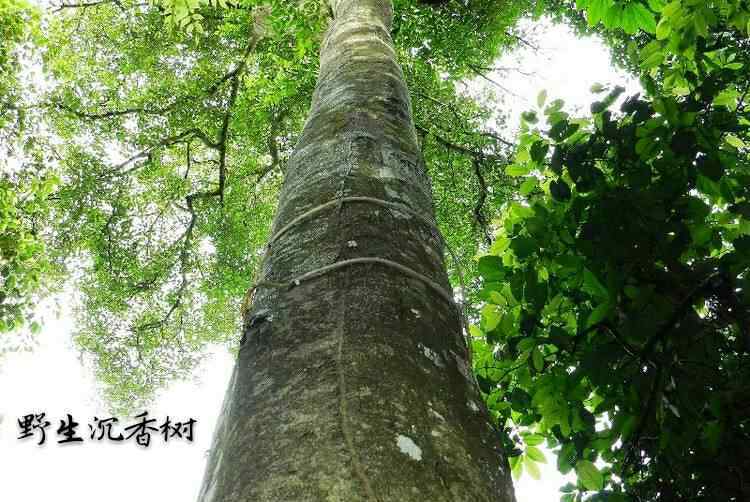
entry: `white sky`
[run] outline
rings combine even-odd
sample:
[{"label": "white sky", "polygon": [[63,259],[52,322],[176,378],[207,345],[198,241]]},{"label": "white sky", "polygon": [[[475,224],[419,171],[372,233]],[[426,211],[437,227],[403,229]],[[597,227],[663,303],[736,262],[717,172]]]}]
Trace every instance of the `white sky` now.
[{"label": "white sky", "polygon": [[530,39],[540,50],[536,51],[524,45],[496,61],[494,68],[510,68],[509,71],[492,73],[486,76],[503,87],[508,93],[479,76],[468,84],[463,91],[480,99],[488,92],[496,93],[494,101],[497,114],[505,117],[507,129],[502,134],[510,140],[519,129],[521,112],[537,109],[537,97],[542,89],[547,91],[547,104],[556,99],[564,99],[565,105],[564,110],[575,115],[588,116],[591,102],[601,99],[589,91],[594,83],[618,85],[626,87],[625,96],[642,91],[639,82],[624,72],[612,68],[608,51],[598,38],[577,38],[567,26],[553,24],[545,19],[538,21],[524,20],[519,25],[522,30],[531,30]]},{"label": "white sky", "polygon": [[[122,443],[88,441],[88,425],[93,416],[108,417],[98,400],[98,391],[90,369],[82,366],[72,345],[70,311],[64,309],[61,319],[49,316],[33,353],[13,353],[0,360],[0,499],[11,501],[75,500],[82,502],[106,500],[110,502],[157,501],[191,502],[196,499],[214,426],[231,370],[232,359],[224,350],[216,350],[196,372],[196,381],[180,383],[164,390],[149,413],[160,422],[168,415],[176,420],[197,419],[194,443],[176,441],[165,444],[159,435],[154,436],[148,449],[139,448],[132,440]],[[524,49],[499,61],[496,66],[521,66],[530,76],[514,72],[493,77],[515,94],[496,105],[508,113],[510,129],[516,129],[521,112],[532,108],[539,90],[546,89],[550,99],[565,98],[569,111],[578,107],[585,110],[594,99],[588,89],[595,82],[625,84],[627,79],[611,70],[608,54],[601,44],[593,40],[578,40],[567,28],[543,23],[538,38],[542,51],[540,55]],[[534,481],[525,474],[516,484],[517,502],[559,501],[559,487],[568,481],[556,471],[554,456],[548,452],[548,464],[541,466],[542,481]],[[38,447],[35,440],[18,441],[17,418],[30,413],[43,411],[50,423],[45,446]],[[77,430],[86,442],[72,445],[58,445],[55,430],[66,413],[71,413],[80,424]],[[627,83],[629,93],[638,90],[638,84],[630,78]],[[132,421],[127,417],[120,417],[121,423]]]}]

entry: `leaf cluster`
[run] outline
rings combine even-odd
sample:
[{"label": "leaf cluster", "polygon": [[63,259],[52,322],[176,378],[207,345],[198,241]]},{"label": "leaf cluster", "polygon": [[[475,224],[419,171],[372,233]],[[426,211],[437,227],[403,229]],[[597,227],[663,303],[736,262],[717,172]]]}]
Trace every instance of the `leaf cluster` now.
[{"label": "leaf cluster", "polygon": [[[655,73],[647,66],[651,95],[622,98],[623,88],[592,88],[602,97],[591,105],[591,117],[573,118],[563,111],[563,103],[540,96],[538,110],[524,115],[525,125],[514,162],[505,172],[522,180],[518,193],[497,222],[498,232],[489,254],[478,260],[483,282],[482,320],[473,333],[484,340],[475,343],[475,370],[489,406],[501,425],[509,426],[514,470],[534,472],[536,437],[544,437],[557,451],[560,472],[577,471],[578,484],[564,487],[563,501],[592,500],[744,500],[749,495],[744,473],[750,465],[747,404],[750,350],[750,211],[749,115],[746,106],[746,52],[729,37],[718,55],[712,46],[695,53],[693,70],[681,63],[687,54],[669,46]],[[684,93],[668,79],[675,74],[689,75],[690,92]],[[736,26],[732,13],[725,15],[723,30]]]}]

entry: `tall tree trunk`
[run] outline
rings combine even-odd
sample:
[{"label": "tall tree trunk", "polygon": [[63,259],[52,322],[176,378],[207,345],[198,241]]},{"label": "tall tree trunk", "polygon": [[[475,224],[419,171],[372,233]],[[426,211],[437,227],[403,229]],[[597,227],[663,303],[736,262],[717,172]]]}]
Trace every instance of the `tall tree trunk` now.
[{"label": "tall tree trunk", "polygon": [[200,502],[389,501],[514,501],[514,496],[506,459],[470,372],[460,319],[445,270],[441,237],[435,226],[430,187],[417,144],[409,97],[390,37],[392,10],[390,0],[332,0],[334,19],[322,45],[319,78],[309,117],[289,165],[263,269],[264,278],[245,317],[243,339],[219,421],[199,498]]}]

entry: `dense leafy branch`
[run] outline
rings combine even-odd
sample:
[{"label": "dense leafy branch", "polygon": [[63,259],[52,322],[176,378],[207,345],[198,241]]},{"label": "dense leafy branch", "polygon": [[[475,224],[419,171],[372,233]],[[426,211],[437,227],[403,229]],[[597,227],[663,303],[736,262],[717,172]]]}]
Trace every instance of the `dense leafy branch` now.
[{"label": "dense leafy branch", "polygon": [[[536,446],[543,436],[558,452],[558,467],[564,474],[575,469],[578,483],[563,487],[562,502],[587,500],[648,501],[743,500],[750,492],[735,472],[750,465],[747,417],[738,413],[744,399],[750,353],[746,325],[750,310],[747,272],[750,265],[750,213],[747,170],[750,118],[744,110],[750,55],[736,30],[747,30],[750,11],[733,1],[702,4],[580,0],[566,5],[575,24],[582,20],[576,7],[587,9],[583,21],[593,26],[602,21],[615,48],[621,42],[629,46],[621,61],[642,71],[647,94],[626,98],[618,111],[612,110],[625,89],[594,86],[592,92],[601,96],[591,106],[591,116],[574,118],[564,111],[561,99],[546,103],[546,92],[539,95],[537,110],[526,113],[515,161],[505,173],[520,180],[517,200],[504,208],[489,254],[478,261],[483,280],[481,322],[472,329],[486,340],[475,342],[475,367],[491,410],[513,433],[508,442],[514,471],[536,472]],[[508,374],[488,363],[495,360],[516,370]],[[504,395],[493,392],[498,386],[510,390]],[[628,39],[640,26],[645,32]]]}]

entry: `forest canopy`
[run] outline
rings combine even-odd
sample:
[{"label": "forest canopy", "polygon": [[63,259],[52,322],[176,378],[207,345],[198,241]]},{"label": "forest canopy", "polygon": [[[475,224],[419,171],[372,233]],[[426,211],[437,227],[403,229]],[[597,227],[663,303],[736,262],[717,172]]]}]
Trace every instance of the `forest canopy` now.
[{"label": "forest canopy", "polygon": [[[440,1],[396,0],[393,37],[410,92],[417,134],[431,181],[437,219],[447,244],[446,264],[455,290],[469,316],[474,373],[516,473],[538,476],[543,444],[556,452],[559,471],[577,473],[577,483],[562,487],[561,501],[746,500],[750,495],[750,293],[747,289],[750,264],[750,4],[741,0],[578,0]],[[0,0],[0,335],[13,348],[41,329],[34,309],[39,300],[72,286],[78,299],[76,344],[93,361],[112,408],[126,410],[149,400],[165,383],[189,375],[210,343],[221,343],[235,350],[240,330],[240,311],[259,267],[288,160],[303,126],[315,86],[320,43],[331,14],[324,1],[102,0],[35,5],[21,0]],[[610,47],[613,64],[639,78],[644,92],[628,97],[619,85],[595,86],[589,112],[573,114],[565,105],[565,97],[540,93],[535,108],[526,112],[516,138],[506,135],[501,99],[474,99],[459,90],[462,83],[484,79],[503,92],[497,58],[519,46],[535,47],[520,21],[544,16],[573,27],[580,37],[598,36]]]}]

